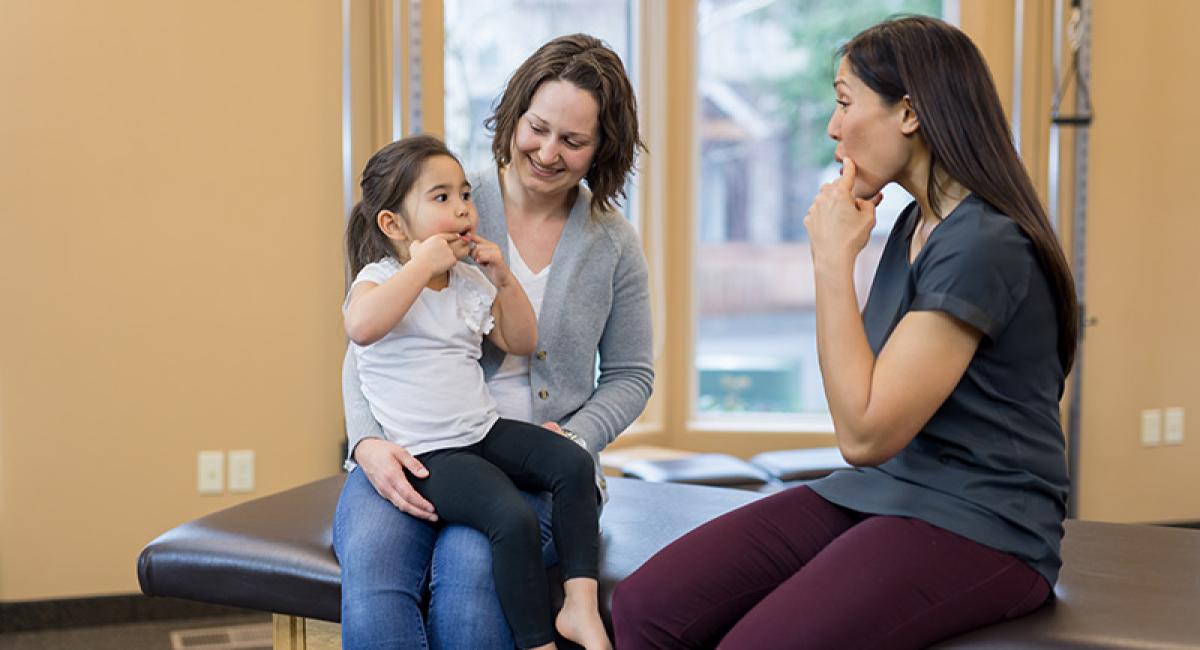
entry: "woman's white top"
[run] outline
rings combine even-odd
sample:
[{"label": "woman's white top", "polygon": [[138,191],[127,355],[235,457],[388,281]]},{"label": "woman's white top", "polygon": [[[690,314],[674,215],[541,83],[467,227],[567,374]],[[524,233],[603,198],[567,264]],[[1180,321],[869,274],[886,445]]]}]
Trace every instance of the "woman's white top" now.
[{"label": "woman's white top", "polygon": [[[500,416],[509,419],[532,422],[533,412],[529,356],[507,354],[499,368],[487,382],[487,386],[496,402]],[[528,297],[536,315],[540,315],[550,268],[549,264],[536,274],[531,271],[512,239],[508,235],[508,257],[510,269]]]},{"label": "woman's white top", "polygon": [[[482,339],[495,325],[490,311],[497,291],[479,268],[460,262],[451,267],[448,286],[439,292],[424,287],[404,318],[384,337],[367,346],[352,345],[364,396],[388,439],[404,447],[414,455],[436,450],[470,445],[482,439],[499,417],[495,402],[487,389],[480,363]],[[389,258],[364,266],[351,287],[366,280],[381,285],[402,269],[399,261]]]}]

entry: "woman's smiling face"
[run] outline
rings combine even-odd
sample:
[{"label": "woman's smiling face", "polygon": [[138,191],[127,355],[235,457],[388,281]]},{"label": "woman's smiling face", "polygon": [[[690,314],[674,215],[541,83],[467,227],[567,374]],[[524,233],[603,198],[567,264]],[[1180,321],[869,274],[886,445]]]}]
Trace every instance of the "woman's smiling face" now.
[{"label": "woman's smiling face", "polygon": [[599,108],[592,94],[565,80],[546,81],[536,90],[525,113],[520,117],[512,143],[512,163],[523,187],[532,192],[555,195],[573,190],[588,172],[595,154],[599,138],[598,121]]}]

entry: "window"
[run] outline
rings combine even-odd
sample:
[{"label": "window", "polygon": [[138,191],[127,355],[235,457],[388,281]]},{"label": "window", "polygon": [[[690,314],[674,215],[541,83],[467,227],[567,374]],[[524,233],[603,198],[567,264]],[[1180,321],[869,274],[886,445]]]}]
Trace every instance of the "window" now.
[{"label": "window", "polygon": [[[832,89],[837,47],[862,29],[898,12],[943,15],[943,0],[817,0],[778,2],[770,0],[700,0],[698,27],[699,176],[697,183],[695,294],[698,323],[694,359],[697,378],[696,410],[703,416],[743,413],[828,416],[817,362],[812,267],[802,216],[821,185],[837,176],[833,142],[826,136],[826,124],[835,103]],[[857,279],[860,301],[865,299],[878,258],[896,216],[911,199],[896,185],[886,187],[876,230],[859,260]]]}]

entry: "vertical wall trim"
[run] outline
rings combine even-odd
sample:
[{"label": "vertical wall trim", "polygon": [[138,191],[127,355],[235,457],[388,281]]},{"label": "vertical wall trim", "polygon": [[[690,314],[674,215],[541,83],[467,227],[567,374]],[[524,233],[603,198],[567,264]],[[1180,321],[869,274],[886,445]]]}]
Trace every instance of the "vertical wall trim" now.
[{"label": "vertical wall trim", "polygon": [[943,0],[942,13],[943,20],[955,26],[961,26],[961,13],[960,0]]},{"label": "vertical wall trim", "polygon": [[[1059,227],[1059,190],[1061,153],[1060,148],[1060,127],[1052,122],[1049,128],[1049,137],[1047,167],[1047,211],[1052,227],[1057,231]],[[1060,80],[1062,68],[1063,24],[1063,0],[1053,0],[1052,43],[1052,88],[1056,88]]]},{"label": "vertical wall trim", "polygon": [[1025,4],[1024,0],[1014,0],[1014,23],[1013,62],[1012,81],[1013,85],[1012,96],[1012,106],[1010,119],[1013,142],[1017,152],[1021,153],[1022,113],[1023,62],[1024,40],[1024,14]]},{"label": "vertical wall trim", "polygon": [[352,162],[352,139],[351,60],[351,0],[342,0],[342,158],[344,218],[348,218],[353,205],[354,193]]},{"label": "vertical wall trim", "polygon": [[404,136],[403,124],[403,92],[404,86],[403,49],[403,17],[402,6],[403,0],[392,0],[392,112],[392,139],[397,140]]},{"label": "vertical wall trim", "polygon": [[640,56],[633,59],[642,71],[632,83],[637,83],[641,124],[648,150],[640,159],[637,196],[638,201],[639,227],[650,270],[653,328],[653,346],[656,366],[661,366],[665,353],[665,338],[668,310],[665,295],[666,270],[663,237],[667,215],[664,186],[668,177],[666,163],[668,146],[666,137],[667,111],[666,99],[660,91],[666,86],[668,60],[665,39],[650,37],[652,30],[665,29],[669,22],[668,10],[662,2],[641,3],[637,35],[644,45],[640,50]]}]

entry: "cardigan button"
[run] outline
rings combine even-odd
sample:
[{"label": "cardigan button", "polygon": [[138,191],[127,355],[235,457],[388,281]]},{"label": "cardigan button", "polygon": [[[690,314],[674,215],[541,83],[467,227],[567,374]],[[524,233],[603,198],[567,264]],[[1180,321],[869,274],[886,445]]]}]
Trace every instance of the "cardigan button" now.
[{"label": "cardigan button", "polygon": [[544,361],[547,357],[547,353],[545,350],[541,350],[536,353],[536,359]]},{"label": "cardigan button", "polygon": [[549,392],[545,389],[541,389],[538,393],[538,397],[543,400],[547,400],[549,397]]}]

